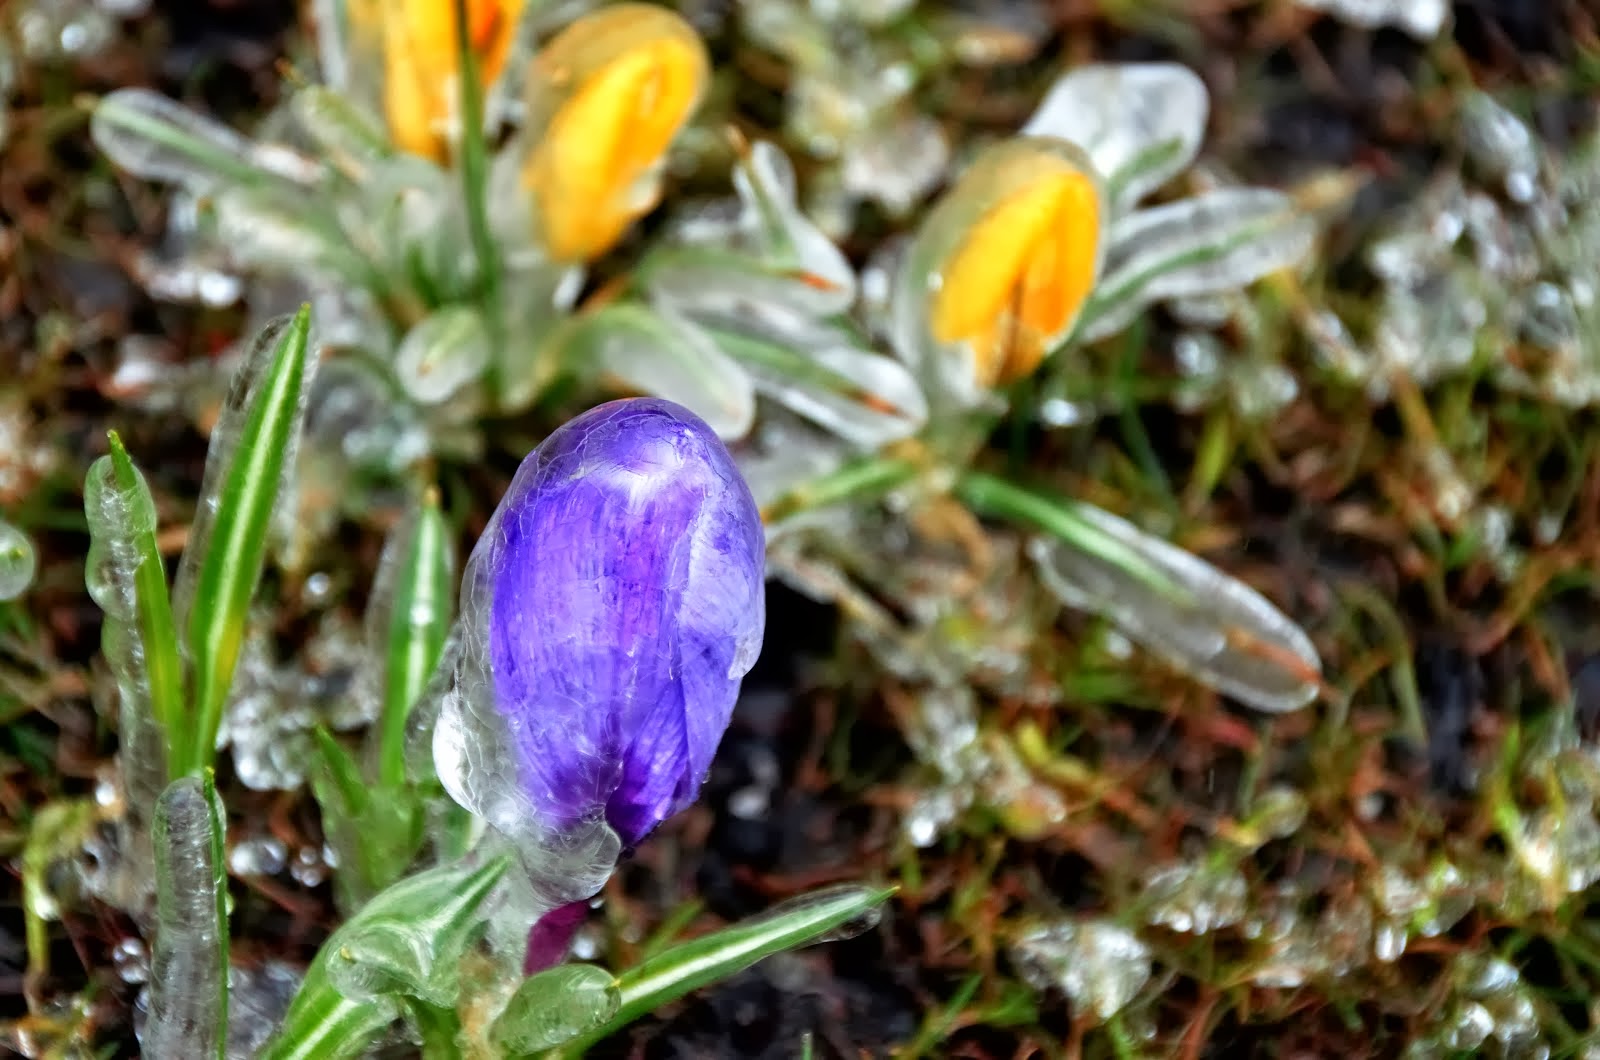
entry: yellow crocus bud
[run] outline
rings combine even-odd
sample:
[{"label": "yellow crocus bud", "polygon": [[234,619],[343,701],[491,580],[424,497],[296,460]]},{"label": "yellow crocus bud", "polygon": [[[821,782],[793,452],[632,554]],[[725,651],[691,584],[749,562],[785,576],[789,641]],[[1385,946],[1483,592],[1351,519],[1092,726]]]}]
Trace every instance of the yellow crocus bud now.
[{"label": "yellow crocus bud", "polygon": [[1027,137],[988,150],[963,175],[930,217],[928,228],[941,244],[928,263],[930,278],[926,308],[928,336],[938,344],[963,344],[973,356],[973,379],[982,388],[1008,384],[1033,372],[1054,343],[1066,336],[1095,283],[1101,259],[1102,200],[1098,180],[1061,142]]},{"label": "yellow crocus bud", "polygon": [[523,180],[533,197],[540,235],[547,254],[554,261],[575,263],[593,259],[615,245],[631,223],[655,206],[660,194],[660,168],[670,144],[698,106],[709,79],[709,58],[700,39],[683,19],[671,11],[647,4],[619,3],[582,18],[557,35],[536,58],[529,102],[531,149],[523,168]]},{"label": "yellow crocus bud", "polygon": [[[392,138],[401,150],[443,163],[449,160],[458,115],[459,51],[453,0],[362,0],[349,6],[353,24],[379,29],[383,62],[382,106]],[[478,64],[478,75],[485,86],[492,84],[503,70],[525,0],[466,0],[468,40]]]}]

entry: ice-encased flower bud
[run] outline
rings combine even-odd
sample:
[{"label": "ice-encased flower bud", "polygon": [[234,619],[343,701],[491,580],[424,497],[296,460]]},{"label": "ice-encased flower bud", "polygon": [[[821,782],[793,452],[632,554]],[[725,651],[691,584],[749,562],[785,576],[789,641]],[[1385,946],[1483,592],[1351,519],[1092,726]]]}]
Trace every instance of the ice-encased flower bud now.
[{"label": "ice-encased flower bud", "polygon": [[540,238],[551,261],[574,264],[594,259],[614,246],[631,224],[657,204],[668,149],[699,106],[710,79],[710,61],[704,44],[681,16],[662,7],[640,3],[622,3],[596,10],[572,23],[545,46],[534,61],[528,88],[522,181],[533,196]]},{"label": "ice-encased flower bud", "polygon": [[[604,403],[560,427],[526,458],[469,560],[461,610],[487,671],[469,709],[510,745],[491,755],[514,775],[518,803],[534,816],[533,831],[546,837],[580,834],[603,820],[629,848],[696,798],[728,721],[743,678],[758,656],[764,629],[764,534],[755,502],[726,448],[709,426],[686,408],[661,399],[636,398]],[[441,777],[463,767],[459,761],[440,762]],[[484,759],[467,748],[466,764]]]}]

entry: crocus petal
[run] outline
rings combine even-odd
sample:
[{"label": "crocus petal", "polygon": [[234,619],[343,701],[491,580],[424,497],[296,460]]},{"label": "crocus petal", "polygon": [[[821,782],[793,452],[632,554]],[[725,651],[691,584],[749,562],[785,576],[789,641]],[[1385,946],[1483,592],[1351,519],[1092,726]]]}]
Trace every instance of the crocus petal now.
[{"label": "crocus petal", "polygon": [[523,792],[545,831],[560,831],[603,816],[629,847],[695,798],[726,725],[743,676],[755,660],[764,626],[762,530],[753,498],[712,428],[679,405],[644,398],[607,403],[567,423],[528,456],[473,557],[489,587],[487,645],[495,704],[516,752]]},{"label": "crocus petal", "polygon": [[[449,160],[454,122],[458,114],[459,55],[454,6],[449,0],[348,0],[344,6],[350,39],[348,60],[341,64],[357,91],[371,78],[360,68],[381,55],[381,85],[376,94],[393,141],[402,150],[440,163]],[[468,39],[478,63],[478,75],[484,84],[493,84],[505,63],[526,0],[466,0]]]},{"label": "crocus petal", "polygon": [[1033,372],[1047,350],[1047,343],[1063,333],[1086,297],[1092,282],[1099,226],[1098,207],[1094,186],[1081,172],[1063,161],[1048,159],[1015,192],[997,202],[975,224],[945,265],[942,284],[932,300],[932,333],[940,342],[968,342],[977,360],[979,381],[985,385],[1009,382]]},{"label": "crocus petal", "polygon": [[666,150],[701,101],[709,75],[709,61],[703,44],[684,20],[670,11],[649,5],[624,3],[608,7],[575,22],[553,40],[536,59],[529,100],[531,148],[522,177],[534,197],[540,234],[550,259],[561,262],[589,261],[614,245],[633,221],[653,207],[659,196],[659,173]]}]

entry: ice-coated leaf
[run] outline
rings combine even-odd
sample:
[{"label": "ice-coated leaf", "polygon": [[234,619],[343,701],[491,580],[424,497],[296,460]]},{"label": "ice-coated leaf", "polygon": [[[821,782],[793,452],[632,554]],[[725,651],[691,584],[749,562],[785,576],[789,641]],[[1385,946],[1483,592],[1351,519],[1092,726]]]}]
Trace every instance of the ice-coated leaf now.
[{"label": "ice-coated leaf", "polygon": [[187,702],[164,569],[156,544],[157,514],[148,486],[112,434],[112,455],[99,458],[91,467],[84,484],[84,507],[91,540],[85,564],[86,588],[105,616],[102,628],[102,654],[115,679],[117,688],[118,770],[127,810],[122,826],[128,845],[131,893],[123,895],[129,905],[146,906],[153,891],[150,831],[156,801],[169,780],[169,764],[183,756],[180,748],[168,748],[169,733],[186,743]]},{"label": "ice-coated leaf", "polygon": [[22,594],[33,581],[37,565],[37,558],[32,542],[19,528],[0,518],[0,601],[13,600]]},{"label": "ice-coated leaf", "polygon": [[109,463],[90,470],[96,493],[96,514],[91,520],[91,533],[97,526],[110,551],[132,565],[133,602],[151,708],[156,721],[162,725],[179,724],[184,705],[183,676],[165,569],[156,538],[157,519],[153,501],[143,476],[133,464],[116,432],[109,432]]},{"label": "ice-coated leaf", "polygon": [[405,735],[410,712],[433,676],[441,658],[454,611],[456,561],[454,544],[435,489],[429,489],[405,520],[389,537],[381,558],[366,619],[369,650],[374,661],[383,660],[380,692],[380,778],[385,785],[398,788],[405,782]]},{"label": "ice-coated leaf", "polygon": [[1265,188],[1226,188],[1128,215],[1114,224],[1104,274],[1083,317],[1079,336],[1087,342],[1119,331],[1157,300],[1214,294],[1243,287],[1275,271],[1296,265],[1311,252],[1315,236],[1313,220],[1298,211],[1288,194]]},{"label": "ice-coated leaf", "polygon": [[571,369],[613,375],[628,385],[685,406],[705,420],[723,438],[738,438],[748,431],[754,417],[754,390],[749,375],[703,332],[667,307],[653,308],[617,302],[577,319],[561,342],[560,357]]},{"label": "ice-coated leaf", "polygon": [[774,144],[764,141],[753,144],[748,155],[734,170],[733,181],[745,210],[743,223],[763,260],[809,278],[808,284],[821,300],[819,313],[832,314],[848,308],[855,299],[855,273],[843,253],[797,206],[795,173],[787,156]]},{"label": "ice-coated leaf", "polygon": [[298,90],[289,103],[296,121],[316,145],[322,155],[339,171],[352,179],[359,179],[376,163],[388,161],[394,157],[395,150],[377,121],[347,98],[323,85],[312,84]]},{"label": "ice-coated leaf", "polygon": [[370,267],[329,216],[316,204],[296,204],[276,190],[244,186],[222,189],[211,202],[217,239],[233,260],[242,265],[302,277],[308,268],[328,273],[357,286],[366,285],[372,277]]},{"label": "ice-coated leaf", "polygon": [[317,762],[309,774],[321,814],[325,839],[337,854],[339,868],[334,881],[339,907],[347,914],[361,907],[374,895],[401,877],[415,858],[423,842],[423,813],[415,790],[405,786],[371,785],[350,753],[323,728],[315,729]]},{"label": "ice-coated leaf", "polygon": [[492,1042],[506,1055],[520,1055],[554,1047],[601,1026],[617,1012],[621,998],[615,978],[610,972],[592,965],[573,964],[552,968],[524,980],[507,1005],[492,1031]]},{"label": "ice-coated leaf", "polygon": [[491,338],[482,316],[472,306],[456,305],[442,308],[421,321],[406,334],[395,356],[395,372],[405,390],[420,405],[436,405],[446,400],[483,375],[491,356]]},{"label": "ice-coated leaf", "polygon": [[1195,160],[1208,120],[1209,98],[1205,85],[1193,71],[1177,63],[1155,63],[1095,64],[1076,68],[1057,81],[1023,129],[1023,135],[1050,136],[1075,143],[1086,152],[1107,183],[1113,218],[1127,212],[1142,198],[1185,170]]},{"label": "ice-coated leaf", "polygon": [[873,450],[916,433],[927,421],[927,405],[922,393],[908,369],[898,360],[851,345],[842,335],[819,327],[816,333],[827,341],[798,348],[757,336],[726,330],[710,332],[720,347],[741,363],[759,392],[859,448]]},{"label": "ice-coated leaf", "polygon": [[737,973],[767,957],[802,946],[852,937],[877,925],[881,906],[895,890],[849,884],[822,889],[784,902],[767,913],[670,948],[617,976],[618,1009],[603,1025],[562,1049],[564,1055],[572,1054],[687,993]]},{"label": "ice-coated leaf", "polygon": [[758,318],[772,315],[798,314],[811,319],[835,315],[849,305],[854,293],[842,292],[817,275],[717,247],[671,247],[649,256],[636,277],[647,288],[653,301],[667,304],[692,318],[705,314],[732,315]]},{"label": "ice-coated leaf", "polygon": [[477,867],[446,865],[403,879],[372,899],[322,945],[276,1036],[257,1060],[310,1060],[357,1055],[371,1046],[377,1033],[400,1015],[402,999],[409,995],[439,1006],[453,1006],[459,989],[459,961],[482,925],[481,904],[509,867],[509,858],[502,857]]},{"label": "ice-coated leaf", "polygon": [[258,184],[266,175],[252,160],[253,144],[240,134],[150,89],[128,88],[114,91],[99,101],[91,117],[91,135],[95,143],[115,164],[144,179],[177,183],[202,192],[231,184]]},{"label": "ice-coated leaf", "polygon": [[1321,662],[1307,635],[1255,590],[1200,559],[1094,506],[1033,494],[986,475],[968,473],[956,488],[959,495],[980,512],[1027,523],[1048,534],[1031,542],[1028,550],[1047,588],[1069,606],[1106,616],[1130,637],[1204,683],[1264,712],[1282,713],[1308,704],[1317,694]]},{"label": "ice-coated leaf", "polygon": [[449,865],[411,876],[379,894],[326,945],[328,979],[344,996],[359,1000],[377,995],[399,993],[445,1008],[455,1004],[459,987],[459,959],[481,931],[480,905],[507,869],[510,858],[502,858],[472,870]]},{"label": "ice-coated leaf", "polygon": [[309,307],[293,317],[276,321],[260,333],[237,377],[213,432],[199,502],[177,578],[175,610],[192,674],[193,723],[181,758],[173,762],[174,775],[185,775],[211,763],[224,704],[243,645],[248,609],[264,564],[271,521],[296,449],[308,389]]},{"label": "ice-coated leaf", "polygon": [[204,777],[184,777],[175,781],[162,795],[157,805],[154,841],[157,867],[158,919],[152,954],[150,1009],[143,1041],[144,1056],[155,1057],[225,1057],[228,997],[227,871],[224,857],[225,817],[209,770]]}]

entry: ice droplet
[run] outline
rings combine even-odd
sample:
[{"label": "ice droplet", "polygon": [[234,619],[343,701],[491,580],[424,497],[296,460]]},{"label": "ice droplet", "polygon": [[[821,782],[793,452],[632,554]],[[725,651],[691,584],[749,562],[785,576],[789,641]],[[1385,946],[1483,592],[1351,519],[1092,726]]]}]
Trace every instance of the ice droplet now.
[{"label": "ice droplet", "polygon": [[319,886],[327,878],[327,866],[318,847],[305,845],[297,850],[290,868],[291,876],[301,885],[309,888]]},{"label": "ice droplet", "polygon": [[1152,974],[1151,951],[1127,928],[1105,921],[1062,921],[1037,927],[1014,942],[1010,951],[1023,977],[1038,989],[1058,988],[1078,1006],[1106,1020],[1125,1008],[1148,982]]},{"label": "ice droplet", "polygon": [[136,937],[127,937],[118,941],[112,951],[113,966],[122,982],[133,984],[147,983],[150,974],[149,955],[142,940]]},{"label": "ice droplet", "polygon": [[282,872],[287,864],[287,848],[283,841],[271,836],[264,836],[244,840],[235,845],[229,856],[229,868],[231,873],[240,876],[273,876]]}]

